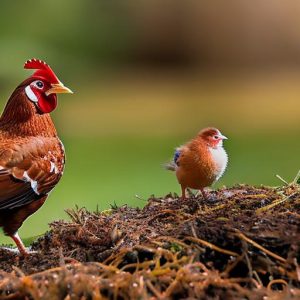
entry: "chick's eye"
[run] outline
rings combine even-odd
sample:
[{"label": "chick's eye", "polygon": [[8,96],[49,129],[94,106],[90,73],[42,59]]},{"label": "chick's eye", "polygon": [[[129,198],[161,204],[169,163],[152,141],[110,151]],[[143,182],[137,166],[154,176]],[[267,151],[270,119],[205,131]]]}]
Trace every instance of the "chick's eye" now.
[{"label": "chick's eye", "polygon": [[42,81],[38,81],[37,80],[36,85],[39,89],[41,89],[45,86],[44,85]]}]

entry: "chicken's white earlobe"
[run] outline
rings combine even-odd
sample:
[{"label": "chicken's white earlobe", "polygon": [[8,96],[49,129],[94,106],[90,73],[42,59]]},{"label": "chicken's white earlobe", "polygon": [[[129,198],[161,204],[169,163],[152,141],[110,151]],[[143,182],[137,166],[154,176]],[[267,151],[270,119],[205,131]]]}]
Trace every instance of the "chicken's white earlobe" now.
[{"label": "chicken's white earlobe", "polygon": [[37,103],[38,101],[37,97],[36,96],[32,90],[29,84],[25,89],[25,92],[27,96],[32,102]]}]

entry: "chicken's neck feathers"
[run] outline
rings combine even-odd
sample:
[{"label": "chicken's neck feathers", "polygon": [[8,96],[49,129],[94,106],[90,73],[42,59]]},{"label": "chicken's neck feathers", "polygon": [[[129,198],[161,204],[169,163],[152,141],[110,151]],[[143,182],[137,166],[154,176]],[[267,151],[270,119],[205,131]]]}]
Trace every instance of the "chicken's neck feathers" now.
[{"label": "chicken's neck feathers", "polygon": [[24,91],[24,85],[20,85],[13,93],[9,99],[1,116],[0,121],[0,131],[5,135],[12,136],[50,136],[52,137],[57,135],[55,127],[51,118],[49,114],[39,114],[35,106],[27,97]]}]

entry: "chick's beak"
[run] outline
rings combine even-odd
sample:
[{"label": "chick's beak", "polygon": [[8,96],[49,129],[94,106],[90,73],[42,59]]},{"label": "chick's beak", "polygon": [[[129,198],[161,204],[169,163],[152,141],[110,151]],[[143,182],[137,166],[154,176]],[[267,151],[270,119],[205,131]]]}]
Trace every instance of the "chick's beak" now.
[{"label": "chick's beak", "polygon": [[229,139],[225,136],[221,134],[220,137],[222,140],[226,140]]},{"label": "chick's beak", "polygon": [[45,92],[46,96],[49,96],[51,94],[56,93],[54,94],[63,93],[71,93],[71,94],[73,93],[70,89],[66,87],[60,82],[61,83],[55,84],[51,84],[51,88]]}]

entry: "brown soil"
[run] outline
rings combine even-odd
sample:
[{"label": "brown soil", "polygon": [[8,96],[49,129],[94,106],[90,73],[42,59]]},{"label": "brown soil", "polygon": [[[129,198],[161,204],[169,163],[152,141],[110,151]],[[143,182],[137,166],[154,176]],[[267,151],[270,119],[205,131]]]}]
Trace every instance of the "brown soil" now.
[{"label": "brown soil", "polygon": [[298,185],[292,185],[282,188],[254,187],[241,185],[227,189],[223,189],[210,193],[214,201],[206,201],[191,194],[189,199],[184,201],[171,194],[163,198],[151,197],[144,208],[114,207],[108,211],[91,213],[84,209],[68,210],[71,221],[56,221],[51,224],[51,230],[32,245],[37,252],[24,259],[4,249],[0,250],[0,299],[300,299],[300,268],[298,264],[300,260],[300,190]]}]

